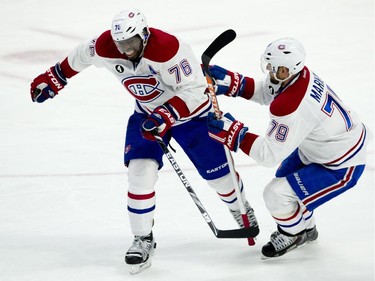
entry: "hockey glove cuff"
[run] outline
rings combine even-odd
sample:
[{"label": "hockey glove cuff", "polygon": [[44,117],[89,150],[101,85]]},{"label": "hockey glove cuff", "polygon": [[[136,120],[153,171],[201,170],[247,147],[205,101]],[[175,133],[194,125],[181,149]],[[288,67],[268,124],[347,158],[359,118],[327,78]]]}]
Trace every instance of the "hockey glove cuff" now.
[{"label": "hockey glove cuff", "polygon": [[143,124],[141,129],[143,137],[146,139],[154,141],[155,140],[154,133],[158,133],[162,138],[165,134],[172,126],[176,121],[176,119],[170,111],[164,105],[156,108]]},{"label": "hockey glove cuff", "polygon": [[60,90],[62,90],[67,83],[67,80],[65,76],[62,71],[59,62],[54,66],[53,66],[44,73],[40,75],[34,79],[30,86],[30,91],[31,97],[33,102],[41,103],[48,99],[56,96]]},{"label": "hockey glove cuff", "polygon": [[242,96],[246,83],[246,79],[244,79],[244,76],[236,72],[232,72],[225,69],[221,67],[216,65],[209,66],[209,69],[211,74],[215,81],[215,91],[217,95],[224,95],[233,97]]},{"label": "hockey glove cuff", "polygon": [[208,115],[208,126],[209,136],[213,139],[225,145],[232,151],[236,152],[240,146],[241,143],[248,129],[243,123],[239,121],[234,119],[234,118],[231,114],[227,113],[220,119],[216,119],[215,114],[211,112]]}]

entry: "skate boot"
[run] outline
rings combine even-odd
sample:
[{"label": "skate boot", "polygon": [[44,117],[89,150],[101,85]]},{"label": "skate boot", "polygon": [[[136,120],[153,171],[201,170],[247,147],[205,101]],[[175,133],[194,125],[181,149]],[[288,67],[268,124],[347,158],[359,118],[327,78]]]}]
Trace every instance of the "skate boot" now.
[{"label": "skate boot", "polygon": [[310,229],[306,229],[307,238],[307,242],[310,243],[315,241],[318,237],[318,232],[316,228],[316,226],[314,226],[314,227]]},{"label": "skate boot", "polygon": [[270,241],[265,245],[262,248],[263,259],[277,257],[281,256],[294,249],[304,244],[307,240],[307,235],[305,230],[303,232],[294,236],[288,236],[283,234],[278,231],[271,234]]},{"label": "skate boot", "polygon": [[[247,200],[244,205],[246,210],[246,211],[250,224],[251,227],[258,228],[258,223],[253,209],[248,202]],[[242,218],[241,213],[239,210],[230,210],[231,213],[234,218],[241,229],[242,227],[243,229],[244,225]]]},{"label": "skate boot", "polygon": [[154,253],[154,249],[156,248],[156,244],[152,232],[146,236],[135,236],[132,245],[129,249],[125,256],[125,261],[130,267],[130,274],[136,274],[145,269],[151,266],[151,258]]}]

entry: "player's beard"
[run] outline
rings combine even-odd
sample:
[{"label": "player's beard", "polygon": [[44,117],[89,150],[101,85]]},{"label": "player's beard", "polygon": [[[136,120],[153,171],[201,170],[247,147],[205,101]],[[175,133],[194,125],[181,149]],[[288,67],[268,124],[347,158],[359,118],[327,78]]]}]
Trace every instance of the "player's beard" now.
[{"label": "player's beard", "polygon": [[270,82],[276,85],[279,84],[279,81],[277,80],[272,72],[269,73],[270,77]]},{"label": "player's beard", "polygon": [[143,54],[144,46],[142,45],[137,49],[132,49],[128,51],[125,52],[125,54],[128,58],[130,60],[135,60],[139,59],[142,55]]}]

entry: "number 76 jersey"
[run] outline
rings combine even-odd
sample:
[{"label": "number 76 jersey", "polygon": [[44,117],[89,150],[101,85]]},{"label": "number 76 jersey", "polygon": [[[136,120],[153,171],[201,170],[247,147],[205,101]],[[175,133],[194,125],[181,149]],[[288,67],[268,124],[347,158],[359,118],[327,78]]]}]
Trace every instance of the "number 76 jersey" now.
[{"label": "number 76 jersey", "polygon": [[255,85],[255,90],[250,99],[261,104],[270,104],[270,124],[264,137],[249,133],[241,145],[241,149],[259,163],[268,166],[277,165],[297,148],[301,159],[305,164],[317,163],[331,169],[338,169],[366,163],[366,144],[368,137],[366,127],[359,119],[356,113],[349,109],[326,83],[306,67],[283,89],[279,88],[275,95],[270,95],[270,84],[269,79]]},{"label": "number 76 jersey", "polygon": [[140,113],[150,114],[155,108],[168,102],[178,120],[176,123],[187,121],[193,118],[207,114],[211,107],[211,102],[205,91],[207,84],[199,63],[190,46],[183,41],[172,35],[163,31],[150,27],[150,35],[141,59],[134,61],[129,60],[125,54],[120,53],[112,39],[110,31],[105,31],[98,37],[75,48],[62,65],[66,69],[65,73],[77,73],[91,65],[105,68],[111,72],[135,100],[135,110]]}]

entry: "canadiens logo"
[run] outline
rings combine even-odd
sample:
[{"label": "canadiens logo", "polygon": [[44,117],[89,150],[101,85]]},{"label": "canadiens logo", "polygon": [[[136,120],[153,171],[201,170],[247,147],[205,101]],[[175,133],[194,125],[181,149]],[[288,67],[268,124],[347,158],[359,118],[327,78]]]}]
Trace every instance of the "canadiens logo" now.
[{"label": "canadiens logo", "polygon": [[126,78],[123,80],[123,84],[130,94],[132,94],[134,98],[141,102],[150,102],[154,100],[160,96],[164,91],[160,87],[160,83],[154,76],[150,75],[151,76],[135,76]]}]

